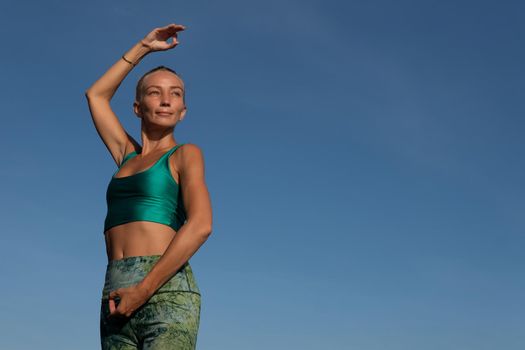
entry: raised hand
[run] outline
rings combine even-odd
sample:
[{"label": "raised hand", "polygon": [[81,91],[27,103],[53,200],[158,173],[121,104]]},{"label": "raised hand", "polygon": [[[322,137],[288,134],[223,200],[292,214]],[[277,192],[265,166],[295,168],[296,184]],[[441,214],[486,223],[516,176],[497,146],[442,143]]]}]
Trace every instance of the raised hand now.
[{"label": "raised hand", "polygon": [[[142,44],[148,47],[152,51],[162,51],[171,49],[180,43],[177,38],[177,33],[186,29],[185,26],[177,24],[171,24],[164,27],[156,28],[145,37],[141,40]],[[170,44],[168,41],[169,38],[174,38]]]}]

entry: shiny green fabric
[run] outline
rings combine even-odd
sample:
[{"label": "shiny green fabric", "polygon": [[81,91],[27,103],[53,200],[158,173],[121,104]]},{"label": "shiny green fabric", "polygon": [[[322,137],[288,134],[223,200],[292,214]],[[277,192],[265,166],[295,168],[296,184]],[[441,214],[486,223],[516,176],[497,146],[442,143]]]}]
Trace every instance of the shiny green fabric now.
[{"label": "shiny green fabric", "polygon": [[127,155],[118,169],[113,175],[107,189],[106,198],[108,211],[104,224],[104,232],[115,226],[134,221],[150,221],[170,226],[177,231],[185,223],[186,215],[182,201],[182,195],[179,186],[172,177],[169,166],[169,156],[184,144],[179,144],[167,152],[151,167],[146,170],[130,176],[116,178],[115,176],[126,161],[137,155],[135,151]]}]

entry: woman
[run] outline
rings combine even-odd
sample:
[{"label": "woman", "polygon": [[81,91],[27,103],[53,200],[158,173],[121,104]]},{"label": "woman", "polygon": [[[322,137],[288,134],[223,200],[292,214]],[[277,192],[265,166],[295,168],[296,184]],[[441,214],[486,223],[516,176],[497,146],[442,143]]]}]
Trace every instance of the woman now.
[{"label": "woman", "polygon": [[137,84],[134,112],[141,121],[142,146],[126,133],[110,106],[110,100],[125,77],[144,56],[152,52],[173,49],[178,43],[177,34],[185,29],[183,25],[173,24],[154,30],[130,49],[98,80],[85,92],[95,127],[118,167],[109,184],[106,196],[108,211],[104,225],[104,231],[108,260],[100,314],[101,349],[195,349],[200,317],[200,292],[188,261],[209,236],[212,230],[212,210],[204,175],[204,164],[202,152],[195,144],[178,144],[173,137],[174,128],[184,117],[186,112],[184,83],[173,70],[162,66],[147,72]]}]

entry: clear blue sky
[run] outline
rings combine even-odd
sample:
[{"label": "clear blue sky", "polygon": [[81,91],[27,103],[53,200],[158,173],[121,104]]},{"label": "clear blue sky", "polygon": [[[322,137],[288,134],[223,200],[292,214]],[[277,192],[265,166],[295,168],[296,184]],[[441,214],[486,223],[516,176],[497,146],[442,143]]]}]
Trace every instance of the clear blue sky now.
[{"label": "clear blue sky", "polygon": [[512,1],[274,1],[89,1],[5,1],[0,5],[1,51],[0,59],[2,116],[1,231],[0,349],[95,349],[99,347],[99,303],[107,261],[102,230],[106,212],[105,191],[115,167],[90,118],[83,92],[135,43],[153,28],[175,22],[188,26],[175,50],[149,55],[124,81],[112,104],[127,131],[139,139],[139,122],[132,112],[133,89],[140,74],[162,63],[179,71],[187,87],[188,115],[175,131],[176,141],[198,144],[205,155],[207,180],[214,210],[214,230],[209,240],[191,260],[203,297],[198,350],[335,349],[380,350],[520,350],[525,347],[524,216],[525,48],[524,2]]}]

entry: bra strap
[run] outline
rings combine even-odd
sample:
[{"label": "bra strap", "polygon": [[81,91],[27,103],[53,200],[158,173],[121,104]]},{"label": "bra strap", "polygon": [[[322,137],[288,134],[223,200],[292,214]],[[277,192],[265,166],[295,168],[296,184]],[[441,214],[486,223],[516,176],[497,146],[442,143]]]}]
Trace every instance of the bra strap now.
[{"label": "bra strap", "polygon": [[170,166],[169,168],[169,157],[181,146],[185,144],[183,143],[182,143],[175,146],[165,154],[166,162],[165,160],[166,167],[169,173]]},{"label": "bra strap", "polygon": [[136,151],[134,151],[125,156],[119,167],[119,168],[123,166],[132,156],[133,158],[133,155],[136,155]]},{"label": "bra strap", "polygon": [[179,147],[185,144],[186,143],[183,143],[179,144],[175,146],[167,153],[168,155],[167,157],[169,158]]}]

